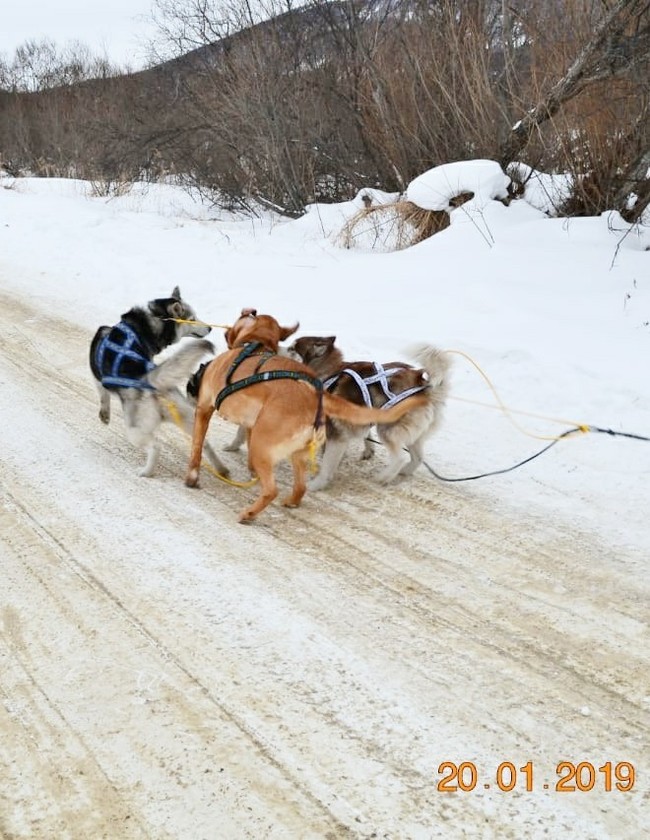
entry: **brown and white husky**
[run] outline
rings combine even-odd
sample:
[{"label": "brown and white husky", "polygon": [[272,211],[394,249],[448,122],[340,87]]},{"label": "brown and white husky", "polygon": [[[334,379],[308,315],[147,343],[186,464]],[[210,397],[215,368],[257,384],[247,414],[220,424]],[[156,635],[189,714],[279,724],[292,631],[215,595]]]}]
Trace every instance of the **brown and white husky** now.
[{"label": "brown and white husky", "polygon": [[[399,475],[411,475],[422,462],[424,441],[434,432],[440,421],[448,391],[448,375],[450,364],[448,355],[434,347],[424,344],[413,347],[408,354],[421,366],[417,368],[404,362],[379,363],[365,361],[345,362],[342,353],[335,343],[335,336],[323,337],[308,336],[297,339],[289,349],[289,353],[310,367],[323,382],[326,391],[357,404],[387,409],[403,401],[413,407],[394,423],[377,425],[377,435],[390,452],[389,464],[379,476],[380,483],[389,483]],[[332,416],[327,422],[327,441],[318,475],[308,483],[309,489],[317,490],[328,487],[349,445],[353,440],[366,438],[371,426],[353,425]],[[362,458],[369,458],[373,453],[371,444],[366,439]],[[401,449],[407,449],[410,458],[406,463],[401,455]]]}]

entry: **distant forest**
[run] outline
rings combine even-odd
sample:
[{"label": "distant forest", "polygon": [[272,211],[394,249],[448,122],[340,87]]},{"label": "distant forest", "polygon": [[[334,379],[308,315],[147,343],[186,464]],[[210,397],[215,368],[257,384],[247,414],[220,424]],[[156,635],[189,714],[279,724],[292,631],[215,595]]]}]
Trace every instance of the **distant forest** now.
[{"label": "distant forest", "polygon": [[345,200],[367,186],[400,193],[414,177],[439,164],[486,157],[507,166],[517,160],[544,172],[573,175],[572,195],[554,210],[559,215],[593,215],[616,208],[630,222],[638,222],[650,202],[650,0],[311,0],[295,8],[291,1],[253,9],[248,0],[157,0],[154,13],[171,56],[140,72],[124,72],[92,57],[84,48],[57,50],[50,42],[28,42],[0,64],[0,165],[14,176],[75,177],[92,181],[103,195],[125,189],[136,180],[173,178],[198,188],[221,206],[250,208],[261,203],[291,217],[302,214],[307,203]]}]

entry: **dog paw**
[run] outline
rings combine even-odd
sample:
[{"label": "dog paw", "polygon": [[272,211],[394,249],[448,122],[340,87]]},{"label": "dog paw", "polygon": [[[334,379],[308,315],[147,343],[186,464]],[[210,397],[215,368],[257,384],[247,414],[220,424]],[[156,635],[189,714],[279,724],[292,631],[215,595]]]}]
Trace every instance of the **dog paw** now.
[{"label": "dog paw", "polygon": [[240,516],[238,520],[239,524],[249,524],[253,522],[256,516],[257,515],[249,510],[245,510]]},{"label": "dog paw", "polygon": [[233,443],[228,444],[223,447],[223,451],[230,452],[237,452],[239,451],[241,447],[237,444],[233,442]]},{"label": "dog paw", "polygon": [[410,476],[414,474],[419,465],[418,463],[409,462],[403,467],[399,471],[398,476]]},{"label": "dog paw", "polygon": [[399,476],[400,475],[393,472],[380,474],[377,478],[377,483],[383,486],[388,486],[394,483],[397,483]]},{"label": "dog paw", "polygon": [[107,425],[109,424],[110,418],[110,411],[99,410],[99,418],[101,422]]},{"label": "dog paw", "polygon": [[313,479],[307,482],[307,489],[312,492],[317,491],[324,490],[327,486],[327,482],[323,481],[319,481],[318,479]]},{"label": "dog paw", "polygon": [[198,487],[198,471],[193,470],[187,474],[185,480],[185,484],[187,487],[194,488]]}]

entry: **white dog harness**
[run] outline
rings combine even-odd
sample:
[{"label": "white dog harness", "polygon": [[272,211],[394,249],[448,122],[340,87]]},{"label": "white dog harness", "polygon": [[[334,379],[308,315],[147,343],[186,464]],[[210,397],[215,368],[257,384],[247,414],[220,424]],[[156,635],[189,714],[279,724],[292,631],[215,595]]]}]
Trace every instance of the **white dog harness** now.
[{"label": "white dog harness", "polygon": [[[380,408],[386,409],[402,401],[412,395],[426,389],[428,384],[413,387],[396,394],[390,388],[388,381],[390,377],[403,370],[403,368],[394,368],[386,369],[379,363],[373,362],[375,373],[363,378],[358,372],[350,368],[346,368],[326,380],[323,385],[324,389],[329,391],[342,375],[346,374],[352,378],[361,392],[366,407],[373,407],[369,387],[376,384],[380,385],[387,400]],[[428,374],[423,370],[423,377],[428,379]]]}]

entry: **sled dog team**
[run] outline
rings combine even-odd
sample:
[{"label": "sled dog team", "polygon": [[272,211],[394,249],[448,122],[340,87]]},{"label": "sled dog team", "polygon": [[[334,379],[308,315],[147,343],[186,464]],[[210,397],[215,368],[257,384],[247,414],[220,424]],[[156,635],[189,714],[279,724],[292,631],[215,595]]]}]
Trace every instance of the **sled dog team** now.
[{"label": "sled dog team", "polygon": [[[205,337],[210,331],[175,287],[169,298],[159,298],[125,312],[117,325],[99,327],[90,345],[90,366],[100,394],[100,421],[109,423],[111,393],[120,397],[128,439],[147,453],[141,476],[152,476],[158,458],[157,430],[163,421],[175,420],[193,437],[185,482],[188,487],[197,487],[203,451],[214,469],[226,477],[229,471],[205,439],[213,412],[238,426],[234,440],[226,449],[233,452],[246,443],[249,469],[259,480],[259,494],[255,502],[240,513],[239,522],[250,522],[278,496],[273,469],[280,460],[290,459],[293,469],[293,487],[281,504],[290,507],[299,506],[307,488],[320,491],[330,483],[351,441],[365,438],[364,459],[373,454],[367,435],[373,425],[389,453],[389,462],[378,480],[386,484],[400,475],[411,475],[422,462],[424,442],[438,425],[447,394],[448,356],[426,343],[413,348],[409,354],[419,367],[403,362],[347,362],[333,337],[300,337],[288,347],[280,345],[297,332],[299,324],[283,328],[274,317],[246,308],[224,335],[228,349],[214,357],[214,347]],[[309,457],[321,445],[325,446],[318,474],[307,483]],[[156,364],[153,360],[160,353],[186,336],[194,339]],[[404,464],[401,449],[407,450],[410,459]]]}]

